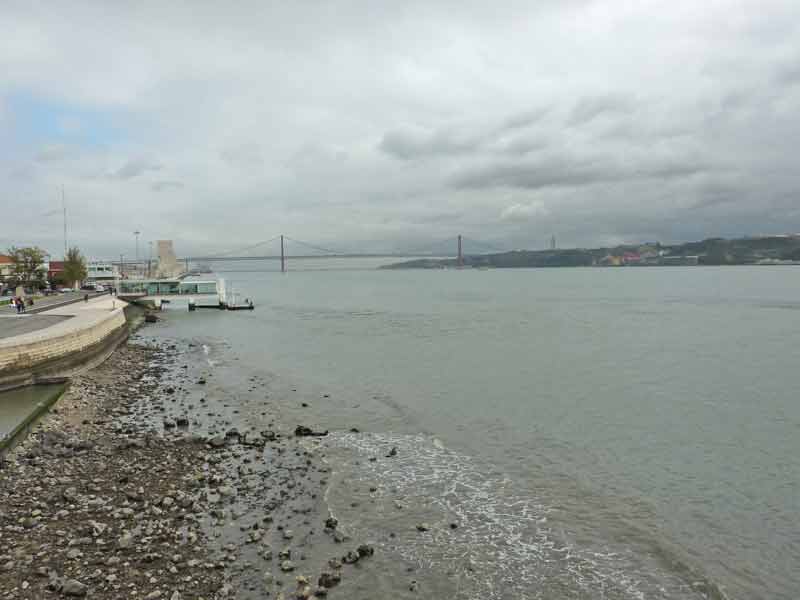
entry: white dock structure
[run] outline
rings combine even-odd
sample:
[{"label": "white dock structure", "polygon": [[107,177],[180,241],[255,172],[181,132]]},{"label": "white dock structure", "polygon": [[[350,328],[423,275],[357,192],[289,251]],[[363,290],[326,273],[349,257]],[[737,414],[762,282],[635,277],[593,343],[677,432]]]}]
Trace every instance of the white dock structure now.
[{"label": "white dock structure", "polygon": [[117,288],[117,296],[123,300],[160,309],[165,305],[176,305],[187,309],[192,302],[197,308],[226,308],[228,303],[226,296],[225,283],[224,279],[210,280],[152,279],[148,280],[140,279],[119,280]]}]

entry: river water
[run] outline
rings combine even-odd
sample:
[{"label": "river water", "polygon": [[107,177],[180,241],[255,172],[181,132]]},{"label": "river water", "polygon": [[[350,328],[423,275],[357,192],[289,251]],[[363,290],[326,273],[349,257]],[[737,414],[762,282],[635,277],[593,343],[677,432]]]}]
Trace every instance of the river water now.
[{"label": "river water", "polygon": [[[287,274],[278,273],[274,262],[221,264],[217,271],[235,291],[256,301],[255,312],[170,311],[158,335],[202,339],[225,354],[240,376],[264,377],[288,418],[332,430],[325,442],[335,472],[327,498],[333,512],[353,531],[376,542],[383,553],[457,581],[457,598],[797,598],[800,591],[800,379],[797,345],[800,328],[800,270],[787,267],[391,271],[375,269],[377,260],[294,260]],[[396,448],[394,460],[370,461]],[[431,527],[427,533],[415,529],[423,520]]]}]

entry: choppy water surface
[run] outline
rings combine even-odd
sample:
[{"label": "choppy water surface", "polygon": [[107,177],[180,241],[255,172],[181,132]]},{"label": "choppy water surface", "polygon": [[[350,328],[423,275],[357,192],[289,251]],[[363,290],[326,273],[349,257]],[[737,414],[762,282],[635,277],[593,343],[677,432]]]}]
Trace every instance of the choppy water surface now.
[{"label": "choppy water surface", "polygon": [[[290,263],[291,272],[281,276],[273,262],[255,266],[223,265],[219,272],[241,293],[256,300],[254,313],[172,312],[164,334],[227,341],[236,370],[268,376],[272,398],[281,398],[286,418],[320,425],[335,432],[326,442],[337,473],[328,497],[332,508],[347,526],[407,563],[454,578],[461,598],[796,598],[800,588],[800,407],[795,395],[800,383],[796,348],[800,330],[800,270],[791,268],[714,268],[415,271],[376,271],[368,264]],[[417,532],[415,523],[429,522],[430,532]],[[303,409],[293,398],[313,399]],[[397,457],[384,456],[394,446]]]}]

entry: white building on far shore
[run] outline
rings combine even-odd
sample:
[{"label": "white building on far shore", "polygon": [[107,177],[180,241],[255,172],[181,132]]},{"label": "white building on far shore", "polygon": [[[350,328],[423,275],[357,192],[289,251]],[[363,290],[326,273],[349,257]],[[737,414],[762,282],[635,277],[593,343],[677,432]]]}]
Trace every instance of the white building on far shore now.
[{"label": "white building on far shore", "polygon": [[110,262],[104,261],[89,261],[87,264],[87,280],[91,282],[114,281],[119,275],[117,267]]}]

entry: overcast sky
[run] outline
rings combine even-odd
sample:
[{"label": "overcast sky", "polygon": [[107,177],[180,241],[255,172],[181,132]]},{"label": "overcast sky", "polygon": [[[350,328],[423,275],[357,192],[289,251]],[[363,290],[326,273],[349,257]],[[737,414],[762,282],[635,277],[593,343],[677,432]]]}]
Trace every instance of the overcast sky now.
[{"label": "overcast sky", "polygon": [[417,249],[460,233],[502,247],[542,248],[553,233],[562,247],[656,240],[667,242],[719,236],[800,231],[800,170],[796,151],[800,138],[800,3],[795,0],[643,0],[594,2],[577,0],[477,1],[465,0],[226,2],[9,2],[0,3],[0,245],[36,243],[59,255],[62,251],[61,185],[66,191],[70,240],[94,258],[133,254],[135,229],[143,240],[174,239],[178,254],[226,250],[283,234],[343,250]]}]

